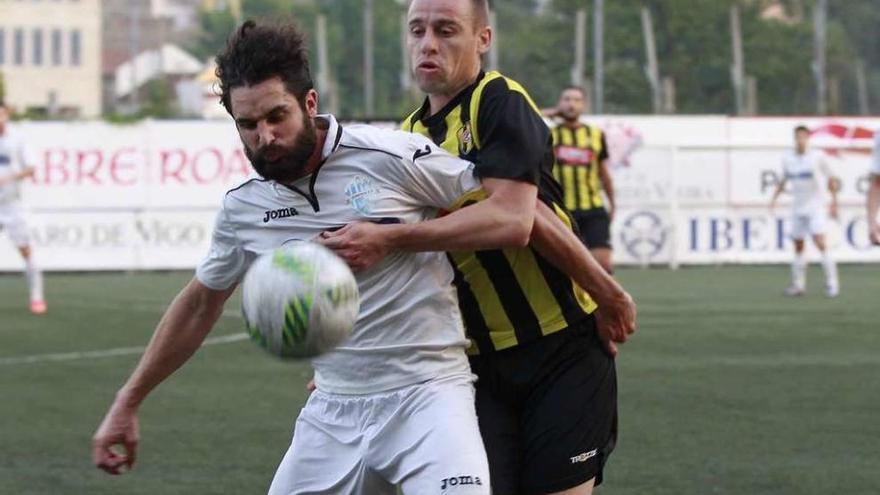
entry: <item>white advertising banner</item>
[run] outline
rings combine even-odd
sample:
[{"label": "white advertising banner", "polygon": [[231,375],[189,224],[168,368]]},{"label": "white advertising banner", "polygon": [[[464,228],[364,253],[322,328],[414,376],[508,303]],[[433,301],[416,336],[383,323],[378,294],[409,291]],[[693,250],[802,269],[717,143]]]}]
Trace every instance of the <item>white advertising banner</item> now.
[{"label": "white advertising banner", "polygon": [[[609,117],[596,119],[607,130],[618,206],[611,232],[616,262],[623,264],[773,263],[790,261],[792,248],[789,232],[789,197],[783,194],[774,212],[769,209],[770,198],[781,177],[781,156],[793,148],[793,130],[798,125],[806,125],[811,133],[811,145],[823,152],[832,171],[841,181],[838,197],[840,208],[838,219],[828,219],[826,234],[835,257],[844,262],[880,261],[880,248],[872,248],[868,242],[865,207],[868,173],[875,133],[880,127],[880,118],[823,119],[811,118],[645,117]],[[808,247],[808,252],[815,258],[815,250]]]},{"label": "white advertising banner", "polygon": [[[35,177],[24,182],[23,195],[35,255],[41,266],[49,270],[186,269],[194,267],[207,251],[215,214],[226,191],[249,178],[252,171],[231,122],[147,122],[135,125],[121,126],[99,123],[28,123],[20,125],[19,130],[26,139],[28,160],[36,169]],[[0,270],[19,270],[23,263],[10,243],[3,241],[0,245]]]},{"label": "white advertising banner", "polygon": [[[781,155],[792,147],[794,126],[804,124],[811,130],[813,146],[825,151],[830,167],[842,182],[839,220],[828,222],[828,236],[836,257],[843,262],[880,261],[880,249],[868,247],[864,203],[871,148],[880,118],[732,118],[721,116],[611,116],[592,119],[606,130],[619,205],[611,229],[617,264],[763,263],[789,261],[791,248],[785,195],[774,213],[768,210],[770,196],[780,177]],[[36,168],[36,177],[25,182],[23,190],[34,250],[40,264],[47,270],[189,269],[195,266],[207,250],[215,213],[225,192],[253,174],[231,122],[149,122],[126,126],[97,123],[17,123],[27,142],[29,160]],[[23,265],[10,242],[0,242],[0,270],[18,270]]]}]

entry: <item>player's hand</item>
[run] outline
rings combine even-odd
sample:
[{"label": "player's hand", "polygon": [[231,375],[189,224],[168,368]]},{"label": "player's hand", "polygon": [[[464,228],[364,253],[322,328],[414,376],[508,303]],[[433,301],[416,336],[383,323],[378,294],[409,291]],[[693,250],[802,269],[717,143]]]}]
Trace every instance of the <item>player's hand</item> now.
[{"label": "player's hand", "polygon": [[93,438],[93,462],[99,468],[112,475],[122,474],[134,467],[139,439],[139,428],[136,410],[114,403],[98,428]]},{"label": "player's hand", "polygon": [[837,220],[839,217],[839,209],[837,203],[832,203],[829,207],[829,216],[833,219]]},{"label": "player's hand", "polygon": [[311,393],[312,392],[316,391],[316,387],[314,379],[314,377],[307,382],[306,387],[307,392]]},{"label": "player's hand", "polygon": [[353,222],[334,232],[324,232],[315,240],[319,243],[332,250],[346,262],[354,272],[364,271],[376,265],[388,254],[389,248],[385,241],[382,226],[368,222]]},{"label": "player's hand", "polygon": [[598,332],[603,341],[608,342],[609,351],[613,348],[614,355],[616,355],[616,347],[612,343],[625,343],[636,330],[636,304],[630,295],[625,291],[621,291],[618,295],[601,301],[595,314]]}]

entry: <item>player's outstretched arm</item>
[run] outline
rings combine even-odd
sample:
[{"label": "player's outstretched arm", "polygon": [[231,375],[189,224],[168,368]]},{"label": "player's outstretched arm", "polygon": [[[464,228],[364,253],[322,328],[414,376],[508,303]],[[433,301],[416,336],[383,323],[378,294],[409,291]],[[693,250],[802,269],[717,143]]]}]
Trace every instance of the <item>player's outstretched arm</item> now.
[{"label": "player's outstretched arm", "polygon": [[412,224],[399,224],[379,225],[362,222],[353,223],[334,232],[325,232],[317,240],[343,258],[355,272],[371,268],[393,250],[416,252],[429,251],[463,251],[523,247],[528,244],[534,220],[537,186],[526,182],[507,179],[487,179],[481,182],[487,198],[439,218]]},{"label": "player's outstretched arm", "polygon": [[111,474],[119,474],[132,467],[135,461],[139,438],[137,412],[142,401],[154,388],[188,360],[200,346],[221,314],[225,302],[234,291],[235,286],[225,290],[212,290],[200,283],[197,279],[193,279],[176,297],[159,323],[138,365],[123,387],[117,392],[116,397],[93,438],[93,461],[97,467]]},{"label": "player's outstretched arm", "polygon": [[596,313],[600,335],[605,339],[610,353],[616,355],[617,350],[613,342],[623,343],[636,330],[636,306],[632,298],[601,266],[577,237],[547,205],[537,201],[535,221],[530,243],[540,254],[571,278],[591,295],[598,305]]},{"label": "player's outstretched arm", "polygon": [[779,197],[784,190],[787,182],[787,178],[783,178],[777,185],[773,193],[769,206],[771,213],[775,209],[776,203]]}]

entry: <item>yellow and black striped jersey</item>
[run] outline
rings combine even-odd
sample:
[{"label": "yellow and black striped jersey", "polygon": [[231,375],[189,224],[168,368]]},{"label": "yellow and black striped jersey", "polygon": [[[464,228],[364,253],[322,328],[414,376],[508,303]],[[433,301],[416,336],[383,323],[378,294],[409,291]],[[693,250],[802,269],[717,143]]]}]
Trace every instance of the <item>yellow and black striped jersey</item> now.
[{"label": "yellow and black striped jersey", "polygon": [[[538,185],[540,198],[572,229],[571,219],[561,205],[558,186],[552,176],[553,153],[550,132],[544,123],[536,106],[522,86],[497,72],[482,73],[473,84],[461,92],[440,111],[430,116],[428,100],[403,122],[402,129],[430,137],[438,146],[475,164],[475,173],[478,177],[522,180]],[[569,327],[589,317],[596,305],[587,293],[530,247],[448,254],[455,268],[455,284],[468,334],[472,341],[471,353],[501,350],[529,342]],[[453,209],[465,207],[484,198],[486,193],[479,190],[460,201]]]},{"label": "yellow and black striped jersey", "polygon": [[598,127],[579,124],[574,128],[561,124],[552,129],[555,156],[556,160],[553,170],[554,177],[562,187],[563,203],[570,212],[587,211],[604,207],[599,173],[602,162],[608,158],[607,146],[604,135]]}]

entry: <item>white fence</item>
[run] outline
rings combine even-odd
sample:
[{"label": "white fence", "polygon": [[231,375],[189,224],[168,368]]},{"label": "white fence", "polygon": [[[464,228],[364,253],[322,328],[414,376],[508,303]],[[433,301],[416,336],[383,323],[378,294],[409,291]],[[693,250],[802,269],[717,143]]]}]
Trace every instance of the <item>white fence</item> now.
[{"label": "white fence", "polygon": [[[772,216],[766,207],[779,174],[781,154],[790,147],[793,126],[803,122],[814,130],[814,144],[829,151],[829,164],[842,179],[840,221],[829,223],[829,235],[837,257],[843,261],[880,261],[880,249],[870,249],[866,237],[864,203],[871,139],[880,119],[743,119],[720,117],[635,117],[598,118],[608,134],[619,207],[612,226],[616,262],[623,264],[769,263],[789,260],[785,201]],[[23,186],[34,246],[41,265],[50,270],[192,269],[207,250],[215,212],[225,192],[252,173],[230,122],[154,122],[122,127],[99,123],[25,123],[18,129],[28,138],[30,161],[37,166],[36,178]],[[20,270],[21,262],[9,242],[0,242],[0,270]]]}]

